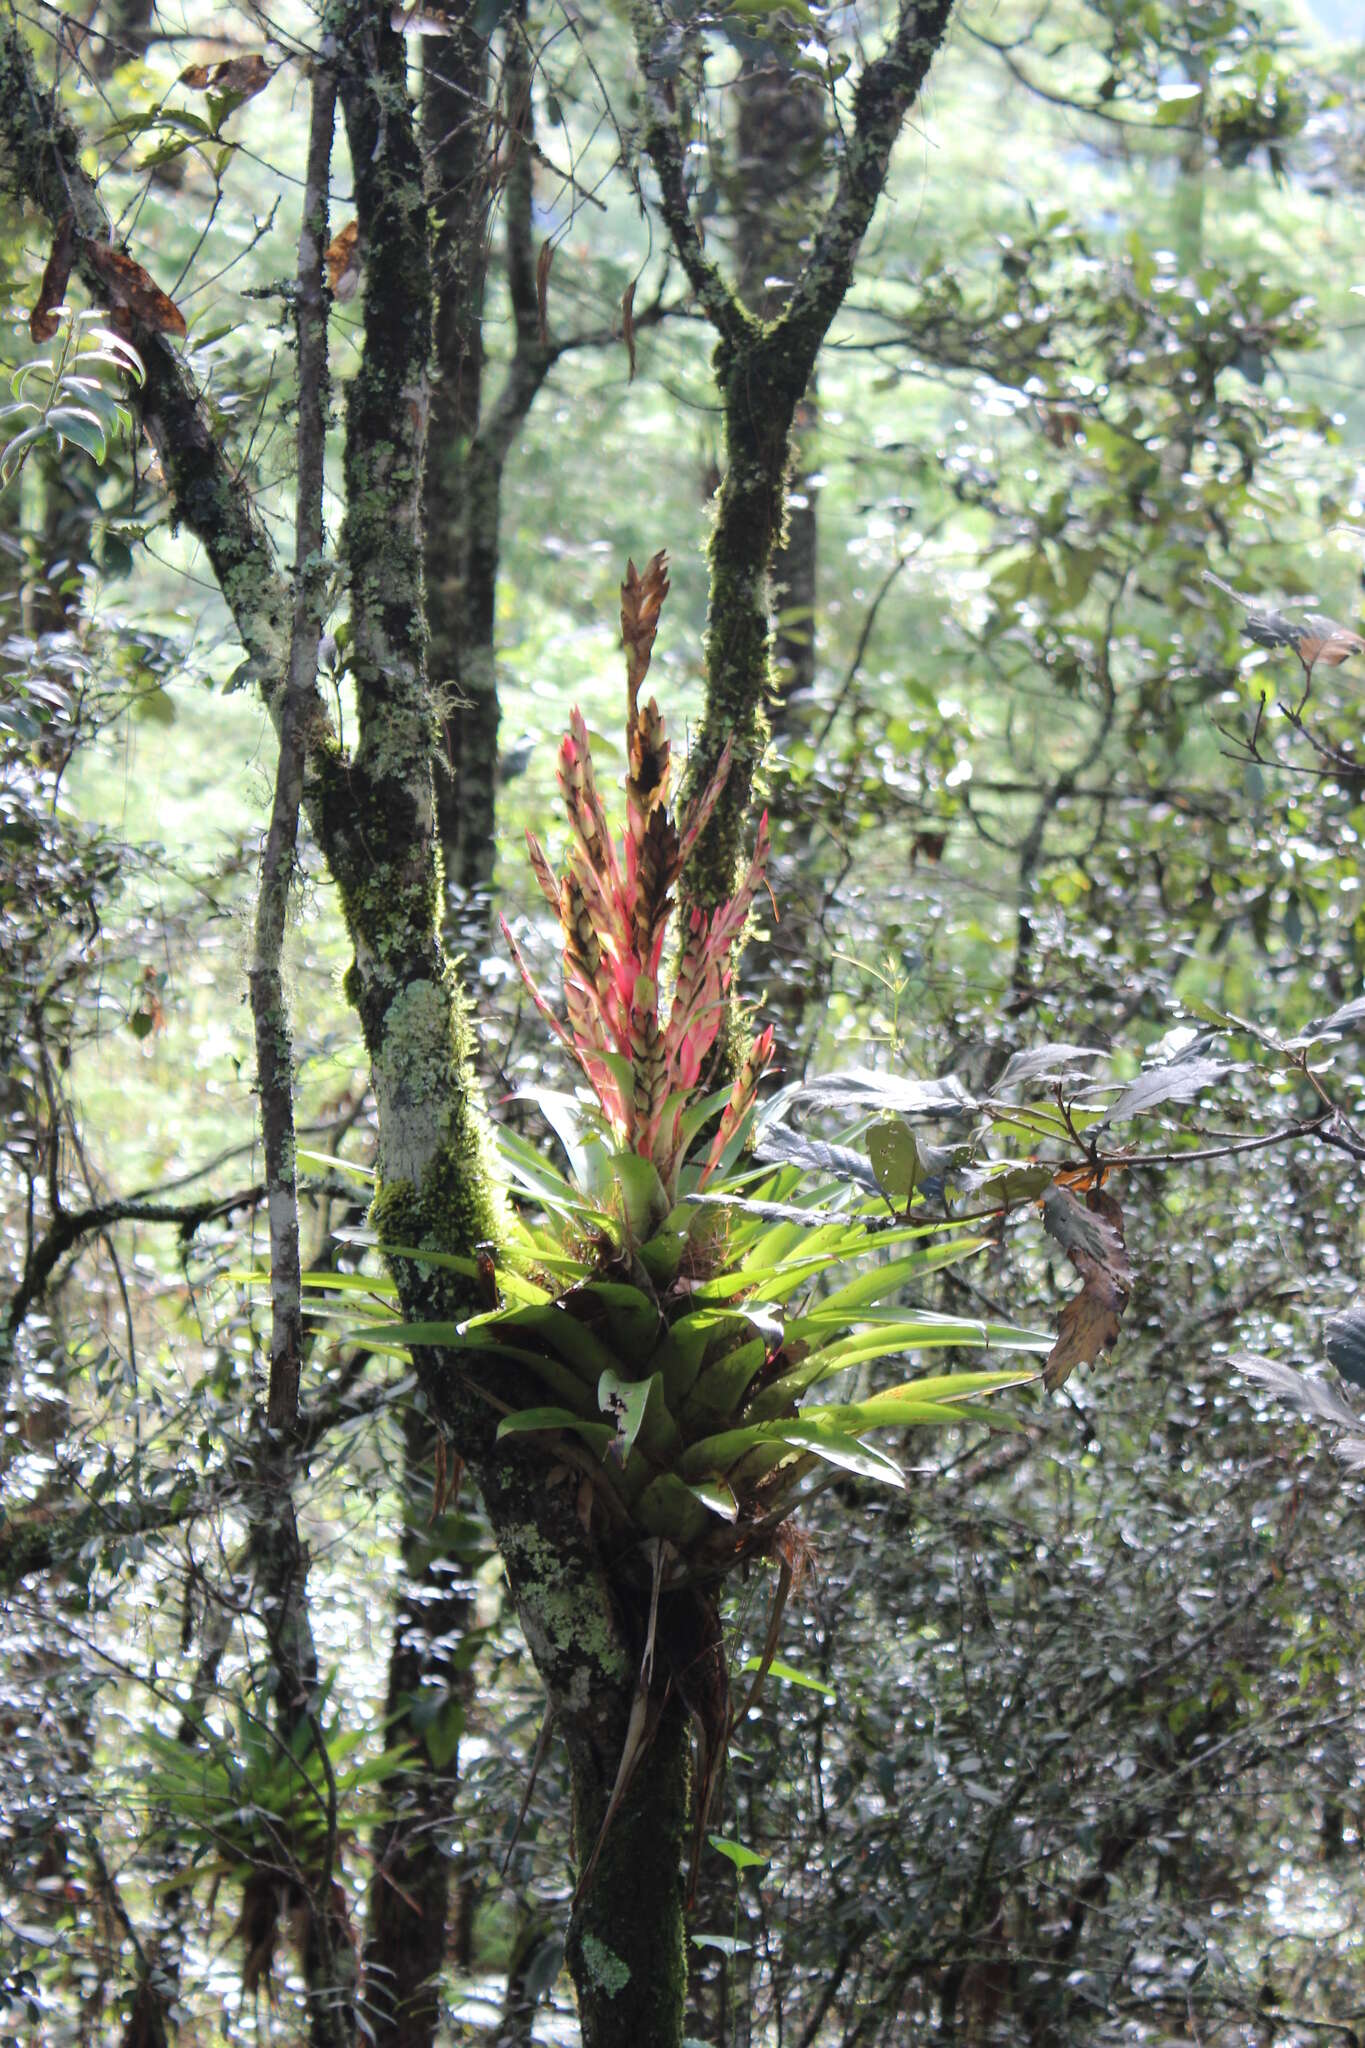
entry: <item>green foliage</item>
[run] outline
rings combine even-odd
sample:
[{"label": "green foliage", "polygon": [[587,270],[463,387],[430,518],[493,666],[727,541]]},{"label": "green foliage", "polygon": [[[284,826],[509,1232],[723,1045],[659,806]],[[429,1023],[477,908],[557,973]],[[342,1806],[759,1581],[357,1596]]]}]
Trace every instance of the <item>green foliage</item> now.
[{"label": "green foliage", "polygon": [[103,465],[110,439],[131,429],[131,415],[122,398],[120,379],[127,377],[140,386],[143,380],[142,363],[131,344],[102,323],[101,313],[65,312],[52,351],[27,357],[10,375],[12,402],[0,407],[0,433],[7,437],[0,452],[0,486],[12,485],[29,458],[45,446],[59,452],[68,444]]},{"label": "green foliage", "polygon": [[[512,1140],[504,1155],[547,1212],[541,1223],[525,1216],[491,1279],[508,1301],[457,1323],[342,1322],[346,1336],[369,1345],[439,1347],[467,1359],[493,1393],[514,1367],[532,1375],[552,1404],[514,1409],[499,1422],[499,1437],[569,1431],[590,1448],[628,1526],[666,1539],[702,1569],[723,1570],[781,1519],[819,1463],[902,1486],[896,1461],[862,1440],[869,1431],[970,1422],[980,1396],[1033,1378],[1028,1370],[975,1370],[912,1381],[854,1401],[807,1401],[811,1390],[878,1360],[925,1346],[1032,1352],[1049,1349],[1051,1339],[1019,1328],[884,1306],[889,1297],[976,1252],[984,1242],[932,1221],[889,1228],[883,1206],[792,1167],[746,1173],[681,1200],[653,1236],[637,1246],[620,1215],[593,1209],[553,1167]],[[343,1293],[329,1302],[324,1283],[315,1312],[345,1318],[351,1305]],[[387,1258],[427,1259],[417,1248],[377,1242]],[[828,1277],[852,1262],[859,1276],[823,1293]],[[909,1242],[917,1249],[886,1260],[880,1255]],[[474,1279],[476,1263],[446,1261]],[[773,1218],[810,1215],[809,1226]]]}]

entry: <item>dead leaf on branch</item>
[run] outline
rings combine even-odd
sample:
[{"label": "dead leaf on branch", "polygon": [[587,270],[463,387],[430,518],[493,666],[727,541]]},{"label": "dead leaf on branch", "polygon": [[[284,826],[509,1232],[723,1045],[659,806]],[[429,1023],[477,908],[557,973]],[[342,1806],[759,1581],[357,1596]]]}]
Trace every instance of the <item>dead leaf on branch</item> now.
[{"label": "dead leaf on branch", "polygon": [[132,321],[159,332],[182,338],[186,335],[186,324],[181,311],[141,265],[121,251],[101,242],[93,241],[87,244],[90,259],[99,273],[112,308]]},{"label": "dead leaf on branch", "polygon": [[1054,1183],[1043,1196],[1042,1209],[1045,1229],[1074,1262],[1077,1251],[1118,1273],[1120,1266],[1125,1279],[1128,1272],[1123,1241],[1121,1212],[1116,1201],[1098,1189],[1092,1189],[1084,1205],[1067,1187]]},{"label": "dead leaf on branch", "polygon": [[30,335],[35,344],[52,340],[58,332],[60,321],[55,309],[62,303],[69,279],[75,249],[74,212],[67,211],[58,225],[49,259],[44,272],[38,297],[30,317]]},{"label": "dead leaf on branch", "polygon": [[360,282],[361,264],[358,241],[358,221],[352,220],[339,230],[324,252],[329,284],[333,296],[338,302],[345,303],[354,296]]},{"label": "dead leaf on branch", "polygon": [[1072,1261],[1085,1278],[1081,1292],[1066,1305],[1059,1318],[1057,1339],[1044,1365],[1044,1387],[1050,1392],[1062,1387],[1078,1364],[1091,1364],[1101,1352],[1109,1351],[1118,1338],[1123,1310],[1128,1298],[1128,1290],[1122,1287],[1097,1263],[1079,1252]]},{"label": "dead leaf on branch", "polygon": [[203,64],[187,67],[179,76],[180,83],[194,90],[206,90],[221,95],[234,94],[243,99],[253,97],[265,88],[274,74],[274,69],[260,52],[253,52],[213,64]]},{"label": "dead leaf on branch", "polygon": [[1083,1204],[1067,1189],[1054,1185],[1043,1199],[1044,1224],[1082,1278],[1082,1291],[1067,1304],[1059,1318],[1057,1339],[1044,1365],[1044,1387],[1051,1392],[1063,1386],[1077,1365],[1093,1363],[1100,1353],[1111,1350],[1119,1335],[1122,1317],[1131,1293],[1131,1273],[1124,1241],[1122,1212],[1116,1198],[1093,1186]]}]

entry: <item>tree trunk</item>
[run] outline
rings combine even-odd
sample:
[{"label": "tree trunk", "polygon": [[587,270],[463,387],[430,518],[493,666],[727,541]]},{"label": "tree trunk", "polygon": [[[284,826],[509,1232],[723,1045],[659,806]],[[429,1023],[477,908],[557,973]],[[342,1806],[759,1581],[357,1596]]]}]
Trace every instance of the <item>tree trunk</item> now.
[{"label": "tree trunk", "polygon": [[[469,456],[481,414],[484,361],[482,326],[487,273],[487,243],[492,193],[488,40],[474,25],[474,0],[462,0],[447,13],[450,35],[432,39],[423,50],[422,109],[423,140],[436,220],[433,257],[437,293],[431,430],[424,488],[426,585],[430,634],[428,668],[440,715],[444,760],[437,765],[436,798],[448,896],[456,913],[470,893],[486,891],[493,870],[492,805],[497,729],[496,695],[489,706],[483,685],[492,678],[470,674],[470,600],[468,549],[477,514],[468,489]],[[463,921],[457,914],[450,921],[458,932]]]},{"label": "tree trunk", "polygon": [[[596,1866],[571,1919],[566,1957],[576,1987],[584,2048],[681,2048],[686,1991],[683,1867],[689,1826],[689,1726],[686,1712],[675,1691],[665,1705],[652,1746],[646,1751],[606,1835]],[[598,1839],[622,1751],[569,1731],[577,1862],[584,1869]],[[623,1692],[613,1722],[624,1746],[631,1694]]]},{"label": "tree trunk", "polygon": [[[794,69],[781,45],[773,44],[745,62],[738,77],[735,161],[730,196],[736,222],[739,291],[747,306],[766,320],[780,315],[803,261],[801,245],[814,219],[826,133],[823,96],[815,81]],[[810,687],[814,680],[817,531],[816,499],[804,473],[818,415],[814,374],[797,412],[784,527],[774,552],[771,574],[774,634],[772,723],[779,732],[785,727],[790,694]]]},{"label": "tree trunk", "polygon": [[414,1762],[395,1795],[399,1809],[377,1829],[365,1959],[366,2010],[376,2048],[427,2048],[435,2037],[440,2011],[440,1974],[445,1957],[452,1868],[447,1836],[458,1782],[458,1736],[469,1689],[469,1671],[457,1654],[471,1619],[472,1601],[451,1532],[452,1514],[430,1528],[436,1434],[427,1417],[408,1406],[403,1415],[403,1577],[395,1613],[386,1705],[386,1743],[410,1743]]}]

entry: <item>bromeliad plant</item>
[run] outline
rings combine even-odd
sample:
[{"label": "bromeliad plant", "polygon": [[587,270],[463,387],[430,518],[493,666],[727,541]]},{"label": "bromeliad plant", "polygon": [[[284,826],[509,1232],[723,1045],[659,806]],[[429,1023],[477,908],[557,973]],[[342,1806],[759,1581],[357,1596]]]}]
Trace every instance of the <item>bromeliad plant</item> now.
[{"label": "bromeliad plant", "polygon": [[[496,1438],[524,1461],[543,1449],[545,1488],[576,1487],[576,1520],[609,1587],[613,1610],[640,1663],[622,1756],[597,1846],[656,1732],[686,1710],[699,1739],[693,1865],[732,1721],[718,1601],[722,1580],[748,1557],[771,1555],[779,1572],[759,1680],[777,1646],[780,1613],[800,1544],[788,1521],[798,1498],[822,1477],[851,1472],[903,1488],[902,1469],[873,1435],[974,1420],[979,1396],[1035,1376],[1016,1367],[930,1375],[877,1389],[869,1377],[879,1361],[931,1348],[1048,1350],[1049,1337],[904,1306],[905,1289],[989,1242],[953,1223],[900,1213],[853,1183],[745,1162],[744,1145],[763,1120],[754,1096],[773,1049],[769,1031],[758,1036],[727,1088],[707,1094],[706,1068],[725,1019],[732,951],[765,875],[767,824],[734,897],[708,914],[694,909],[669,959],[673,889],[730,772],[726,756],[689,816],[669,814],[670,748],[657,704],[638,702],[668,583],[661,555],[623,585],[622,626],[627,655],[627,822],[623,844],[613,846],[582,718],[575,712],[558,761],[571,842],[562,875],[532,838],[531,863],[562,934],[564,1018],[538,990],[508,933],[532,996],[591,1088],[592,1102],[536,1091],[571,1159],[568,1177],[523,1137],[503,1129],[497,1139],[518,1211],[499,1242],[471,1258],[387,1238],[382,1197],[371,1215],[391,1270],[409,1260],[459,1274],[476,1309],[460,1321],[350,1325],[371,1351],[439,1350],[500,1413]],[[322,1275],[344,1317],[355,1293]],[[396,1297],[395,1284],[349,1275],[350,1283]],[[593,1850],[579,1877],[584,1899],[597,1855]],[[854,1274],[834,1285],[833,1269],[853,1263]]]},{"label": "bromeliad plant", "polygon": [[[733,898],[710,913],[692,909],[669,974],[666,960],[674,887],[730,773],[728,752],[688,816],[670,815],[671,749],[656,702],[638,702],[669,581],[662,553],[622,585],[622,635],[627,654],[627,823],[622,847],[613,846],[582,717],[575,710],[559,756],[559,781],[571,834],[565,871],[557,876],[539,843],[528,834],[532,867],[562,931],[564,1021],[537,987],[510,931],[503,927],[535,1002],[591,1087],[594,1104],[536,1091],[568,1150],[574,1177],[565,1178],[527,1141],[505,1130],[498,1139],[511,1186],[540,1215],[519,1217],[505,1242],[481,1262],[385,1243],[386,1254],[452,1267],[497,1293],[496,1302],[460,1322],[365,1328],[370,1345],[436,1345],[458,1352],[494,1402],[530,1380],[544,1404],[506,1404],[499,1437],[550,1436],[589,1475],[603,1542],[627,1570],[653,1571],[661,1538],[674,1576],[713,1581],[747,1555],[766,1549],[809,1477],[821,1464],[903,1486],[902,1470],[869,1433],[973,1420],[975,1398],[1033,1376],[1013,1368],[935,1375],[873,1391],[864,1382],[875,1362],[918,1349],[1047,1350],[1047,1337],[894,1304],[907,1287],[989,1242],[950,1222],[899,1219],[861,1190],[793,1168],[743,1166],[759,1082],[772,1057],[772,1031],[757,1036],[729,1088],[703,1095],[705,1069],[725,1016],[732,952],[765,875],[769,836],[762,819],[753,858]],[[861,1270],[823,1295],[826,1274],[853,1260]],[[845,1398],[817,1398],[837,1378]]]}]

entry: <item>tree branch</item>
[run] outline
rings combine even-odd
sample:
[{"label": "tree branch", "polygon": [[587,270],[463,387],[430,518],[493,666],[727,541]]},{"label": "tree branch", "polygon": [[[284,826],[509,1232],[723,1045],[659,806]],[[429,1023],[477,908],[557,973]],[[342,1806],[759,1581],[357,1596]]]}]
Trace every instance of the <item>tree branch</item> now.
[{"label": "tree branch", "polygon": [[917,99],[932,62],[946,36],[954,0],[899,0],[896,32],[884,52],[864,67],[855,90],[853,127],[839,165],[835,192],[817,233],[811,255],[777,324],[791,334],[804,333],[813,356],[848,290],[859,248],[885,184],[891,153],[907,113]]},{"label": "tree branch", "polygon": [[204,1224],[261,1201],[267,1192],[263,1184],[256,1184],[231,1194],[185,1205],[138,1199],[114,1200],[76,1211],[59,1210],[45,1234],[32,1249],[22,1280],[10,1302],[5,1319],[5,1338],[11,1343],[35,1303],[40,1299],[57,1265],[84,1237],[103,1232],[122,1221],[175,1225],[185,1242]]},{"label": "tree branch", "polygon": [[675,83],[680,76],[684,27],[649,0],[635,0],[632,13],[636,51],[644,85],[645,122],[643,140],[660,186],[662,215],[680,262],[709,319],[723,338],[737,343],[756,334],[759,326],[704,251],[700,231],[691,214],[687,198],[684,147],[674,108]]}]

